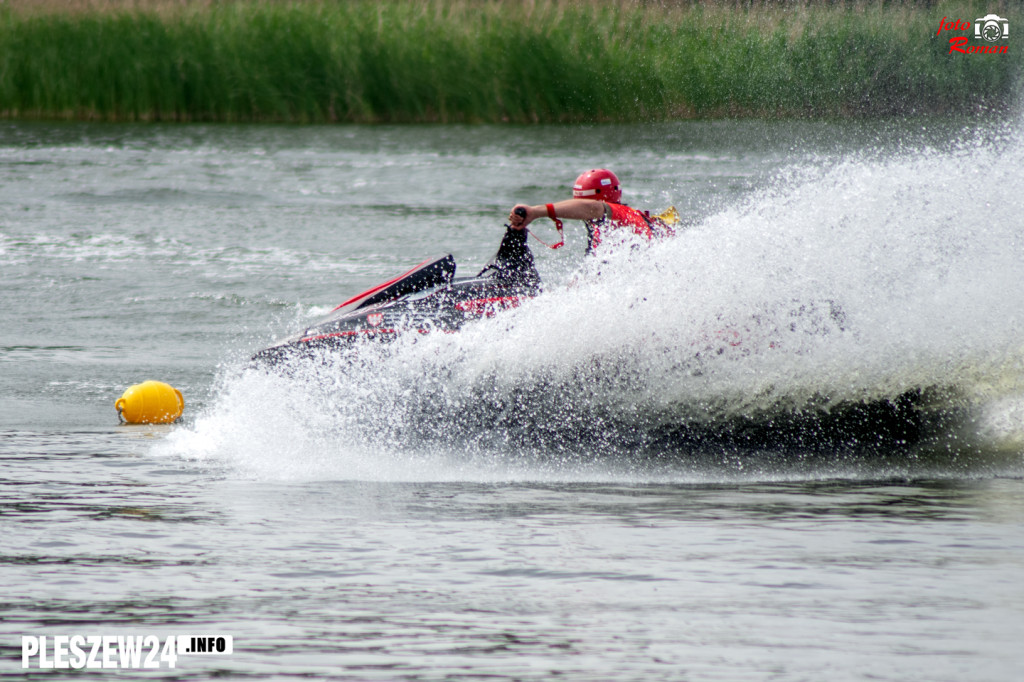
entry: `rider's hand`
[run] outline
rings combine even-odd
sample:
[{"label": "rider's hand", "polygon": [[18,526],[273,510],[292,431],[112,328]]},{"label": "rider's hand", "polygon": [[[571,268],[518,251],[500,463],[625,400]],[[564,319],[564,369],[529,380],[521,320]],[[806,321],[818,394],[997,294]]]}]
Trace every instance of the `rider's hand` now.
[{"label": "rider's hand", "polygon": [[533,220],[535,216],[531,215],[531,207],[523,204],[518,204],[510,211],[509,218],[509,224],[514,229],[520,230],[525,228]]}]

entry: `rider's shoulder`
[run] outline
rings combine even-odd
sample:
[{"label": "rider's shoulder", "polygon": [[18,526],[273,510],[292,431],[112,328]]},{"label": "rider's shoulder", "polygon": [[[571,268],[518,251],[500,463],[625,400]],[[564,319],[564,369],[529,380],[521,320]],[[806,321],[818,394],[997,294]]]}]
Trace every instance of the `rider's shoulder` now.
[{"label": "rider's shoulder", "polygon": [[633,221],[644,218],[645,213],[628,205],[620,203],[605,202],[606,207],[605,218],[616,221]]}]

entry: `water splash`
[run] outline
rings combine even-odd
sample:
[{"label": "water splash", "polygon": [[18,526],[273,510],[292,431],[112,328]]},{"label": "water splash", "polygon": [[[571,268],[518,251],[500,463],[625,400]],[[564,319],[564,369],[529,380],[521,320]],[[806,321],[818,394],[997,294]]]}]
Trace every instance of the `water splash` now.
[{"label": "water splash", "polygon": [[[192,427],[165,441],[162,451],[232,463],[262,476],[325,475],[367,479],[646,478],[680,475],[680,461],[688,478],[728,475],[778,476],[897,475],[915,468],[923,452],[945,452],[944,467],[966,450],[1009,453],[1011,466],[1020,468],[1024,395],[1024,247],[1019,233],[1024,207],[1024,141],[1018,127],[967,131],[951,149],[924,148],[886,157],[868,152],[857,158],[825,159],[784,170],[770,187],[650,248],[621,248],[587,264],[575,284],[550,283],[546,294],[530,305],[454,334],[405,339],[385,349],[366,349],[353,361],[302,364],[284,375],[247,370],[225,376],[217,399]],[[910,443],[928,427],[942,435],[923,450]]]}]

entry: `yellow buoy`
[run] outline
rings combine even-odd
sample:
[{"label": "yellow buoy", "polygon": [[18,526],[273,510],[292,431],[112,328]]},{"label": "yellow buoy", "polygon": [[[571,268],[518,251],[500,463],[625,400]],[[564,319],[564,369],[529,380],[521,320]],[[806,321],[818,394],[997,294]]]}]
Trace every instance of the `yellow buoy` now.
[{"label": "yellow buoy", "polygon": [[163,382],[150,380],[129,387],[115,404],[119,417],[124,421],[131,424],[164,424],[173,422],[181,416],[184,408],[184,400],[180,391]]}]

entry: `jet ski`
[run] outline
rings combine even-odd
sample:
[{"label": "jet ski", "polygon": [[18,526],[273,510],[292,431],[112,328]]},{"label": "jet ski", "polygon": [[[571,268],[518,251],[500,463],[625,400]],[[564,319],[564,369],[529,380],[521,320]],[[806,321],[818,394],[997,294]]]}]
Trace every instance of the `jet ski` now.
[{"label": "jet ski", "polygon": [[389,341],[403,334],[450,333],[459,330],[464,324],[494,315],[501,311],[517,307],[541,293],[541,280],[527,242],[528,230],[507,228],[496,255],[479,273],[472,277],[456,278],[456,261],[451,254],[426,260],[401,275],[377,285],[341,303],[331,313],[292,336],[256,353],[251,360],[257,364],[273,365],[291,358],[309,356],[324,350],[346,350],[363,341]]}]

